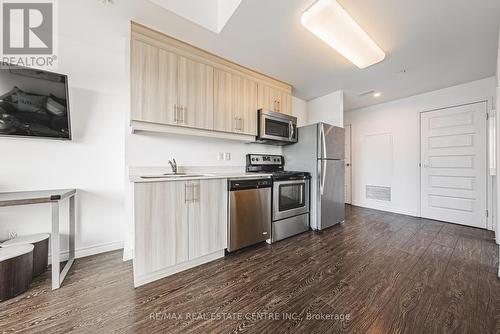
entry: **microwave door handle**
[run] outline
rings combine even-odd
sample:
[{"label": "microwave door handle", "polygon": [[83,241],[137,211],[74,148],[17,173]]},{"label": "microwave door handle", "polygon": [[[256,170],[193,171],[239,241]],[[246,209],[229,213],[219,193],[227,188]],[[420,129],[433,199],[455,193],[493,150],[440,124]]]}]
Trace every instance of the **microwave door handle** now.
[{"label": "microwave door handle", "polygon": [[289,140],[292,140],[294,135],[293,124],[291,120],[289,123]]}]

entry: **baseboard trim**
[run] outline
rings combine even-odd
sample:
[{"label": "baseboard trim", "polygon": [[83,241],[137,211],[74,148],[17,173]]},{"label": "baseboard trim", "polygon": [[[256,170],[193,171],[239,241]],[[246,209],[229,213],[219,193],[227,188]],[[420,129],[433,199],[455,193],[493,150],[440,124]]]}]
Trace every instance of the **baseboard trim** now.
[{"label": "baseboard trim", "polygon": [[225,256],[224,249],[216,252],[206,255],[202,257],[185,262],[147,274],[136,276],[134,271],[134,287],[138,287],[152,282],[169,276],[182,271],[207,263]]},{"label": "baseboard trim", "polygon": [[[104,243],[86,247],[77,248],[75,251],[75,258],[81,258],[89,256],[107,252],[116,250],[123,249],[123,241],[116,241],[114,242]],[[69,249],[60,253],[60,257],[61,261],[67,261],[69,257]],[[49,254],[49,265],[51,262],[51,254]]]},{"label": "baseboard trim", "polygon": [[366,208],[389,212],[416,217],[418,217],[419,216],[416,211],[413,211],[394,207],[389,205],[379,204],[365,203],[367,202],[352,201],[352,205]]},{"label": "baseboard trim", "polygon": [[133,250],[133,249],[126,250],[124,247],[123,254],[123,261],[127,261],[132,260],[134,255]]}]

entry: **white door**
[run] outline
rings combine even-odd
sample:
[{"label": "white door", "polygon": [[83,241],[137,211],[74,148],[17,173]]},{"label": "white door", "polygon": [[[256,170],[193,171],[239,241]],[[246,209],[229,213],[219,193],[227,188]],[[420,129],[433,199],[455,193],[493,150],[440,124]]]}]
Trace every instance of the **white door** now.
[{"label": "white door", "polygon": [[486,124],[487,106],[486,102],[442,109],[435,111],[421,113],[421,213],[422,217],[482,228],[486,228],[487,191],[486,184],[486,156],[487,152],[486,135]]},{"label": "white door", "polygon": [[346,125],[345,128],[345,203],[351,204],[352,200],[351,185],[352,166],[351,159],[351,125]]}]

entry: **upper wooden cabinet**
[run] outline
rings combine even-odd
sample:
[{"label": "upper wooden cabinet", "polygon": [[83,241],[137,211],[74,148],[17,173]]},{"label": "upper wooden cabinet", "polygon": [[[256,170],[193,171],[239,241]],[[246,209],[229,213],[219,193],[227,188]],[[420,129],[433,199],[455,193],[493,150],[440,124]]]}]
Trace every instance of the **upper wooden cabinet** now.
[{"label": "upper wooden cabinet", "polygon": [[287,90],[280,89],[266,84],[259,84],[258,89],[258,109],[263,109],[288,114],[292,114],[291,101],[291,93]]},{"label": "upper wooden cabinet", "polygon": [[224,133],[247,140],[256,135],[257,112],[259,108],[291,114],[291,86],[228,61],[190,45],[132,22],[131,53],[131,124],[133,129],[193,134],[198,129],[215,136]]},{"label": "upper wooden cabinet", "polygon": [[257,82],[247,77],[219,69],[215,69],[214,92],[215,92],[214,105],[214,130],[248,134],[255,136],[256,132],[257,91]]},{"label": "upper wooden cabinet", "polygon": [[132,40],[132,65],[131,69],[132,97],[132,120],[193,127],[204,129],[213,129],[213,67],[172,53],[138,40]]},{"label": "upper wooden cabinet", "polygon": [[139,120],[149,122],[154,122],[168,124],[173,124],[176,122],[177,90],[177,56],[172,53],[138,40],[132,40],[131,75],[132,103],[132,120]]},{"label": "upper wooden cabinet", "polygon": [[180,125],[204,129],[213,129],[213,123],[214,71],[213,67],[190,59],[185,57],[179,57],[178,78],[178,107],[180,110]]}]

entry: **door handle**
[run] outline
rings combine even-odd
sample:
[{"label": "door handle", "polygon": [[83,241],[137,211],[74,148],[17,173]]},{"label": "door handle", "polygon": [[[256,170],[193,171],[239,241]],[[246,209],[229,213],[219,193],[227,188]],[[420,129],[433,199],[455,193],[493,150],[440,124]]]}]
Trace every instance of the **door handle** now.
[{"label": "door handle", "polygon": [[185,203],[189,202],[188,196],[188,192],[189,184],[186,183],[185,186]]},{"label": "door handle", "polygon": [[290,121],[289,124],[289,138],[291,141],[294,135],[294,130],[292,121]]},{"label": "door handle", "polygon": [[178,108],[177,104],[172,105],[174,106],[174,122],[176,122],[177,124],[178,120]]}]

